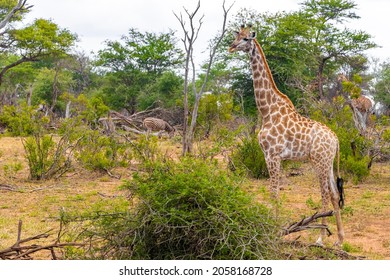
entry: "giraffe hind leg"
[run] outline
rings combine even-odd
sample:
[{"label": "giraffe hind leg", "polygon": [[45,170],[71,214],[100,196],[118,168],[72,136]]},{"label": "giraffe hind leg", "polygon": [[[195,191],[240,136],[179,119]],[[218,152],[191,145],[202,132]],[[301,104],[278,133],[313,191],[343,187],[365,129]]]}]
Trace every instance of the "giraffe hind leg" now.
[{"label": "giraffe hind leg", "polygon": [[341,209],[344,204],[343,192],[342,185],[341,187],[339,186],[340,182],[338,177],[337,187],[333,176],[333,172],[331,172],[331,178],[330,192],[331,200],[334,210],[336,221],[338,236],[338,241],[334,244],[337,246],[341,246],[343,242],[344,238],[344,231],[341,218]]},{"label": "giraffe hind leg", "polygon": [[[324,174],[320,176],[320,184],[322,203],[322,212],[324,212],[328,211],[329,207],[329,187],[328,187],[330,182],[325,174]],[[320,234],[316,242],[317,245],[323,246],[323,240],[326,236],[326,232],[327,233],[325,228],[321,228]],[[322,224],[326,226],[327,225],[327,221],[326,217],[322,217]]]}]

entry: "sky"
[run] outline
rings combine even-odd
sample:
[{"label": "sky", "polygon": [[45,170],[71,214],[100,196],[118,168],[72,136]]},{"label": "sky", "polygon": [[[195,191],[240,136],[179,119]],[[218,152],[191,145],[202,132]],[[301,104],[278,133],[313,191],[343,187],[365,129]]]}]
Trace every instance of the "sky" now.
[{"label": "sky", "polygon": [[[72,0],[28,0],[27,3],[34,6],[31,11],[25,19],[26,23],[38,18],[50,19],[61,27],[79,35],[78,49],[83,51],[87,54],[103,49],[105,40],[120,40],[121,36],[126,34],[130,28],[135,28],[142,32],[167,32],[171,30],[177,30],[177,35],[180,39],[183,33],[174,13],[185,15],[183,7],[186,7],[189,11],[193,11],[199,0]],[[373,36],[373,41],[382,47],[367,51],[368,55],[384,61],[390,58],[390,38],[388,29],[390,28],[390,17],[388,13],[390,9],[390,0],[355,0],[357,7],[356,12],[361,18],[348,23],[350,28],[362,30]],[[195,49],[199,56],[203,56],[202,52],[206,50],[208,40],[214,37],[221,28],[223,15],[222,8],[222,0],[201,0],[200,14],[204,15],[204,21],[198,41],[195,45]],[[249,8],[261,12],[294,11],[299,9],[299,4],[304,0],[226,0],[226,7],[234,3],[230,14],[231,19],[240,8]]]}]

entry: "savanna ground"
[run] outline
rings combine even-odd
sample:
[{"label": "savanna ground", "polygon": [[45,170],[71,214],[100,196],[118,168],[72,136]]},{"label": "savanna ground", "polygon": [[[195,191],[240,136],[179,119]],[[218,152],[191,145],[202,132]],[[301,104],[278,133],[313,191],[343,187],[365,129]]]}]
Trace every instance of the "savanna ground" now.
[{"label": "savanna ground", "polygon": [[[97,205],[118,205],[126,203],[126,193],[118,188],[123,183],[123,179],[131,178],[132,168],[116,168],[113,173],[121,175],[121,179],[116,179],[106,174],[92,172],[77,168],[56,180],[37,182],[28,179],[28,168],[21,139],[17,137],[1,137],[0,142],[0,186],[15,186],[13,190],[0,187],[0,250],[8,247],[15,243],[17,236],[17,228],[19,219],[23,221],[22,238],[42,233],[52,228],[58,231],[59,225],[58,218],[62,210],[81,212]],[[343,219],[345,230],[345,242],[343,248],[352,255],[363,256],[367,259],[390,259],[390,163],[373,163],[371,174],[363,183],[355,184],[351,182],[345,183],[346,205],[343,211]],[[310,216],[317,211],[321,211],[321,201],[318,183],[314,173],[310,166],[306,163],[298,165],[299,175],[289,177],[290,171],[286,170],[283,177],[281,194],[282,204],[282,216],[286,219],[286,223],[298,221],[304,216]],[[251,180],[243,188],[265,203],[269,202],[268,180]],[[311,244],[315,242],[319,234],[318,230],[290,234],[286,239],[293,240],[297,238],[304,243]],[[159,144],[170,155],[179,154],[181,149],[180,144],[171,141],[164,141]],[[336,228],[333,216],[329,222],[331,231],[335,234],[325,240],[326,246],[331,246],[336,240]],[[7,166],[19,165],[15,172],[6,171]],[[50,258],[49,253],[38,253],[36,258]],[[38,242],[49,243],[49,240],[43,240]]]}]

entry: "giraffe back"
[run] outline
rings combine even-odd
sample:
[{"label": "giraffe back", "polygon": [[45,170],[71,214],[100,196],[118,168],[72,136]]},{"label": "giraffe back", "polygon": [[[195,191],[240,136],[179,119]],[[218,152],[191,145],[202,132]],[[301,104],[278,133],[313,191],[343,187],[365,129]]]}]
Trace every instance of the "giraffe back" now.
[{"label": "giraffe back", "polygon": [[352,106],[356,108],[357,109],[362,112],[366,112],[370,111],[373,107],[373,105],[372,101],[368,98],[362,95],[362,96],[358,97],[360,98],[354,99],[352,101]]}]

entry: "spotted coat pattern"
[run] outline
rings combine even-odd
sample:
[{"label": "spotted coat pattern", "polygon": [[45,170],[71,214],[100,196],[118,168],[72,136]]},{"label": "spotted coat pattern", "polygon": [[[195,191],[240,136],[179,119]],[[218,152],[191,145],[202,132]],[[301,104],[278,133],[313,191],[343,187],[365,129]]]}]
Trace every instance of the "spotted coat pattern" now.
[{"label": "spotted coat pattern", "polygon": [[[243,51],[249,54],[252,71],[255,96],[257,108],[262,118],[262,126],[258,136],[259,143],[264,153],[270,177],[271,188],[274,198],[278,200],[279,192],[281,160],[296,160],[309,159],[319,177],[322,201],[322,211],[328,211],[329,197],[335,211],[338,233],[338,245],[342,244],[344,237],[344,233],[341,219],[339,201],[340,195],[336,185],[333,170],[333,164],[336,154],[339,158],[339,144],[337,136],[326,126],[303,116],[298,113],[289,98],[278,90],[274,81],[269,67],[262,49],[255,37],[255,33],[249,31],[249,28],[241,27],[240,32],[236,32],[236,37],[228,52]],[[321,243],[326,233],[323,229],[317,243]],[[322,223],[327,224],[324,217]]]}]

